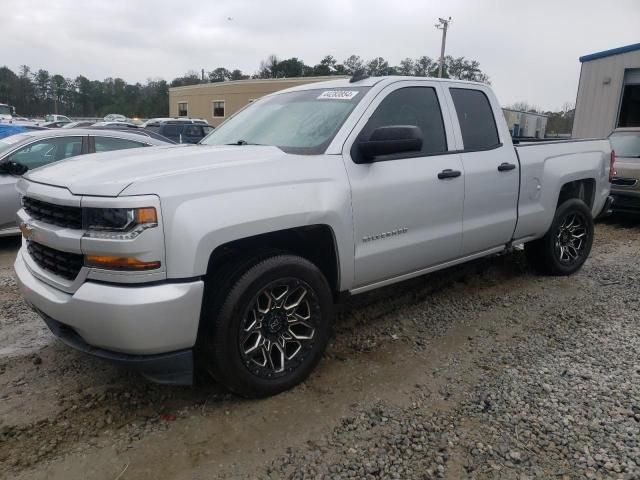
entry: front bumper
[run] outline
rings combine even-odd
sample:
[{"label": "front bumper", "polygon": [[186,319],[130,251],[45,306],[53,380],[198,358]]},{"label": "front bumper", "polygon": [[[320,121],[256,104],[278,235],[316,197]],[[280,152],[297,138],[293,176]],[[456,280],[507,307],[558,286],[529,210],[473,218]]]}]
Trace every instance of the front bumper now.
[{"label": "front bumper", "polygon": [[194,376],[193,349],[186,349],[169,353],[149,355],[133,355],[96,348],[86,343],[74,329],[49,317],[42,312],[38,311],[46,324],[54,335],[67,345],[82,352],[111,363],[133,369],[155,383],[175,385],[192,385]]},{"label": "front bumper", "polygon": [[[61,325],[69,328],[89,347],[114,354],[122,354],[124,360],[129,356],[156,355],[190,349],[195,345],[199,323],[204,285],[202,280],[169,283],[117,285],[86,281],[72,294],[54,288],[33,275],[22,256],[27,254],[21,249],[18,254],[14,266],[18,283],[24,297],[45,319],[53,319]],[[77,342],[66,342],[77,348]]]}]

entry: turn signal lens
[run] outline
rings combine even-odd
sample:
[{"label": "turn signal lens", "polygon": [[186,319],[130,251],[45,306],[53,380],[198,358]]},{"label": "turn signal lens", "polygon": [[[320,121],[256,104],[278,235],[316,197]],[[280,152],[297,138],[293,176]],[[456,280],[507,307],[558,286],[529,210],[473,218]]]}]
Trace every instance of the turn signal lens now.
[{"label": "turn signal lens", "polygon": [[131,257],[106,256],[100,255],[85,255],[85,265],[89,267],[99,268],[113,270],[136,271],[149,270],[158,269],[161,265],[160,261],[145,262]]},{"label": "turn signal lens", "polygon": [[153,224],[157,224],[157,216],[155,208],[151,207],[146,208],[139,208],[134,210],[137,222],[138,225]]}]

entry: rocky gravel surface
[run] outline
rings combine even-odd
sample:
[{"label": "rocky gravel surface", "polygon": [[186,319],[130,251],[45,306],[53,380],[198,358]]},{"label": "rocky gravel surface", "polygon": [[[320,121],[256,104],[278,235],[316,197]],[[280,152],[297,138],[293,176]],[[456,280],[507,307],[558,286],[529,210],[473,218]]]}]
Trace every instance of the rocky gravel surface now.
[{"label": "rocky gravel surface", "polygon": [[339,312],[335,337],[316,375],[295,390],[260,402],[240,400],[210,383],[191,388],[169,388],[149,384],[132,374],[72,352],[52,339],[18,297],[8,266],[12,245],[0,245],[0,437],[0,478],[80,478],[131,479],[270,478],[533,479],[640,479],[640,223],[632,219],[615,219],[599,224],[592,257],[579,274],[566,278],[538,277],[528,269],[521,252],[476,262],[351,299]]}]

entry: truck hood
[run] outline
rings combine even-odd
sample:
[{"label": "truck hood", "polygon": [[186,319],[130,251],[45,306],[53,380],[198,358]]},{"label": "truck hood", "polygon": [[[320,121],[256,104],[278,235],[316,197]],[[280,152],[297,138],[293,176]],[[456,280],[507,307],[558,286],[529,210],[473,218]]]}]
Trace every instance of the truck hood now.
[{"label": "truck hood", "polygon": [[[276,147],[247,145],[239,146],[180,145],[176,146],[147,147],[86,155],[76,157],[33,170],[24,175],[27,180],[43,184],[67,188],[72,194],[117,197],[128,187],[134,185],[150,185],[155,180],[176,176],[176,181],[183,181],[178,177],[191,176],[210,175],[212,170],[234,166],[271,162],[290,156]],[[145,193],[160,193],[149,191]]]}]

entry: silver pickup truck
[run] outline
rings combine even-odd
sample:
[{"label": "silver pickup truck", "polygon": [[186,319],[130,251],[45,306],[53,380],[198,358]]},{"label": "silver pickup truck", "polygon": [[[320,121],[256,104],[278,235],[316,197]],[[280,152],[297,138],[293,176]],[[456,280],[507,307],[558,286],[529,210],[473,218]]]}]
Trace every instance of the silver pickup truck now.
[{"label": "silver pickup truck", "polygon": [[304,380],[320,360],[330,335],[334,302],[345,294],[356,294],[525,244],[527,256],[542,273],[569,275],[581,268],[590,252],[594,232],[593,217],[606,208],[610,189],[611,151],[608,140],[572,141],[513,146],[497,99],[486,84],[408,77],[344,79],[292,88],[262,98],[234,115],[197,145],[146,148],[77,157],[27,173],[17,184],[23,200],[18,218],[24,239],[14,266],[24,297],[42,316],[54,334],[73,347],[108,360],[137,367],[144,375],[158,382],[189,384],[197,364],[234,392],[251,397],[274,395]]}]

